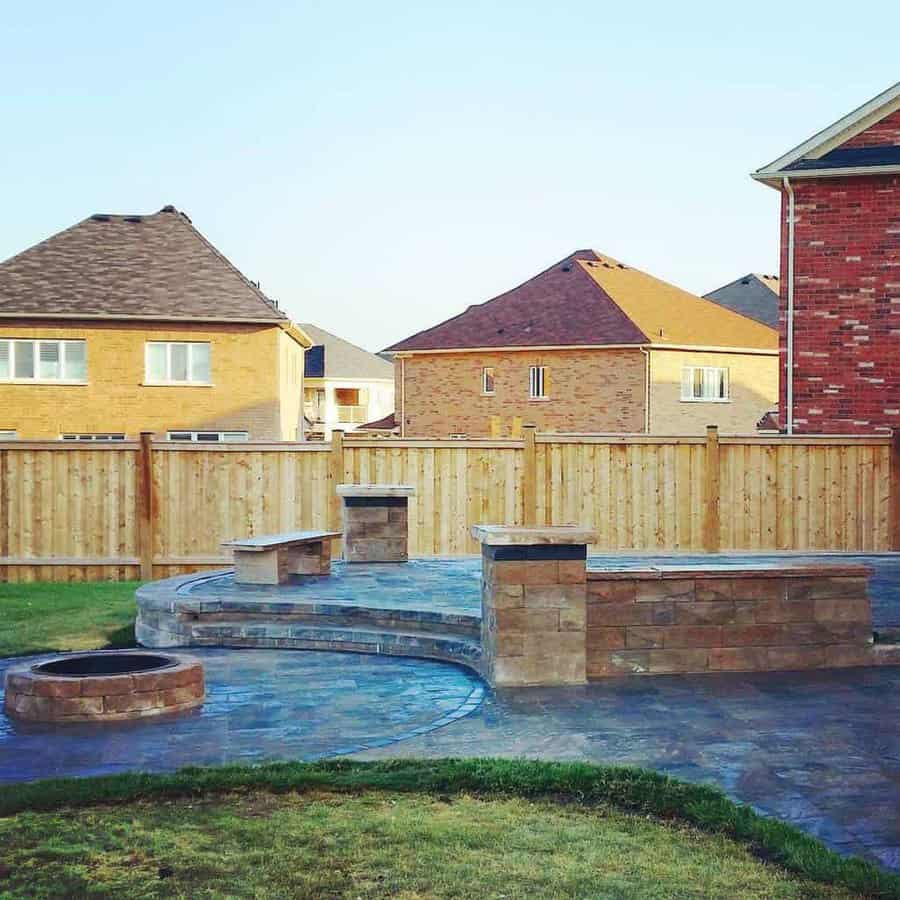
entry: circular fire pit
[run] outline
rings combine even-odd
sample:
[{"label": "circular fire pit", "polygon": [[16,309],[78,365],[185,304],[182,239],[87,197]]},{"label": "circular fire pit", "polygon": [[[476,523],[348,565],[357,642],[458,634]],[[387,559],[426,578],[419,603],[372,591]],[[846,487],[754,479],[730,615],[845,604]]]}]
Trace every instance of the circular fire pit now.
[{"label": "circular fire pit", "polygon": [[49,722],[87,722],[141,718],[187,710],[202,704],[205,694],[203,669],[199,660],[188,655],[129,650],[94,652],[57,657],[38,664],[17,666],[7,671],[5,683],[5,711],[11,716],[25,720]]}]

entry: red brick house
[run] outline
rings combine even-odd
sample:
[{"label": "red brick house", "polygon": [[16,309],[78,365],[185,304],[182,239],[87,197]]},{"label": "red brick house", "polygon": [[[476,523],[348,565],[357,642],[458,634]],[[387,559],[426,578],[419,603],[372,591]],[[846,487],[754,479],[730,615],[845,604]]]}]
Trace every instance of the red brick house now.
[{"label": "red brick house", "polygon": [[776,330],[593,250],[579,250],[513,289],[389,347],[395,362],[396,421],[403,437],[517,437],[523,424],[535,424],[543,432],[639,432],[670,435],[701,434],[710,423],[729,433],[753,433],[757,421],[777,400],[778,338]]},{"label": "red brick house", "polygon": [[752,175],[781,192],[780,391],[780,424],[787,433],[883,433],[900,428],[900,82]]}]

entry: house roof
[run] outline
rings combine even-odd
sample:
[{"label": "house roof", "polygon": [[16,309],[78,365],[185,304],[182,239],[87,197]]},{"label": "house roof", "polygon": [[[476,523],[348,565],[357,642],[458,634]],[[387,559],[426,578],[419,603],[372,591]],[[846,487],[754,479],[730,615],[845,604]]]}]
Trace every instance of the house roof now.
[{"label": "house roof", "polygon": [[593,250],[579,250],[512,290],[387,348],[390,352],[512,347],[685,345],[746,348],[770,350],[777,348],[777,334],[771,329]]},{"label": "house roof", "polygon": [[860,147],[842,147],[855,137],[900,110],[900,82],[898,82],[770,163],[753,172],[751,177],[778,188],[782,178],[788,176],[793,178],[852,175],[857,174],[900,174],[900,149],[895,142],[880,141],[880,146]]},{"label": "house roof", "polygon": [[0,315],[57,318],[129,318],[226,320],[288,324],[287,316],[200,233],[185,214],[168,205],[151,215],[115,215],[95,214],[0,263]]},{"label": "house roof", "polygon": [[324,365],[318,352],[307,353],[308,360],[315,368],[311,372],[307,366],[306,377],[342,378],[359,380],[378,379],[394,379],[392,363],[312,324],[305,323],[300,326],[313,342],[314,347],[324,347]]},{"label": "house roof", "polygon": [[396,414],[393,412],[381,418],[358,426],[356,430],[387,431],[394,431],[399,427],[396,418]]},{"label": "house roof", "polygon": [[778,327],[779,311],[779,280],[778,276],[750,273],[704,295],[704,298],[774,328]]}]

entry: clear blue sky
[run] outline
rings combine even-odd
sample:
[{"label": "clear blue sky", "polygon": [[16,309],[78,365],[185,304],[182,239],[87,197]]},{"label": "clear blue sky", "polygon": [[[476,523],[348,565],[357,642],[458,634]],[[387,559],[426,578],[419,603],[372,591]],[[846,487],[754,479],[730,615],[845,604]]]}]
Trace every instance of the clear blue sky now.
[{"label": "clear blue sky", "polygon": [[777,269],[777,193],[751,181],[747,175],[900,78],[900,7],[895,3],[619,3],[209,3],[205,2],[7,4],[0,22],[1,259],[94,212],[143,213],[172,202],[297,321],[310,321],[375,350],[512,286],[577,248],[591,246],[700,294],[751,270],[769,272]]}]

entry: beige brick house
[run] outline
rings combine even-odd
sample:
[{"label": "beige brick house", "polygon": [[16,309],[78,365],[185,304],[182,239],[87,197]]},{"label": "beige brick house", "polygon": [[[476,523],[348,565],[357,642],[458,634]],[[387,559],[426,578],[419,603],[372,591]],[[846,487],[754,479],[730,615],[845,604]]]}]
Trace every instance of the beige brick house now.
[{"label": "beige brick house", "polygon": [[394,355],[396,417],[404,437],[483,436],[516,436],[522,424],[533,423],[544,432],[699,434],[711,423],[728,433],[752,433],[760,417],[775,404],[778,388],[778,338],[776,330],[592,250],[579,250],[510,291],[387,348]]},{"label": "beige brick house", "polygon": [[290,440],[301,438],[304,349],[313,343],[285,314],[201,235],[186,215],[169,206],[152,215],[93,215],[0,264],[0,439],[88,440],[133,438],[143,431],[181,441]]}]

